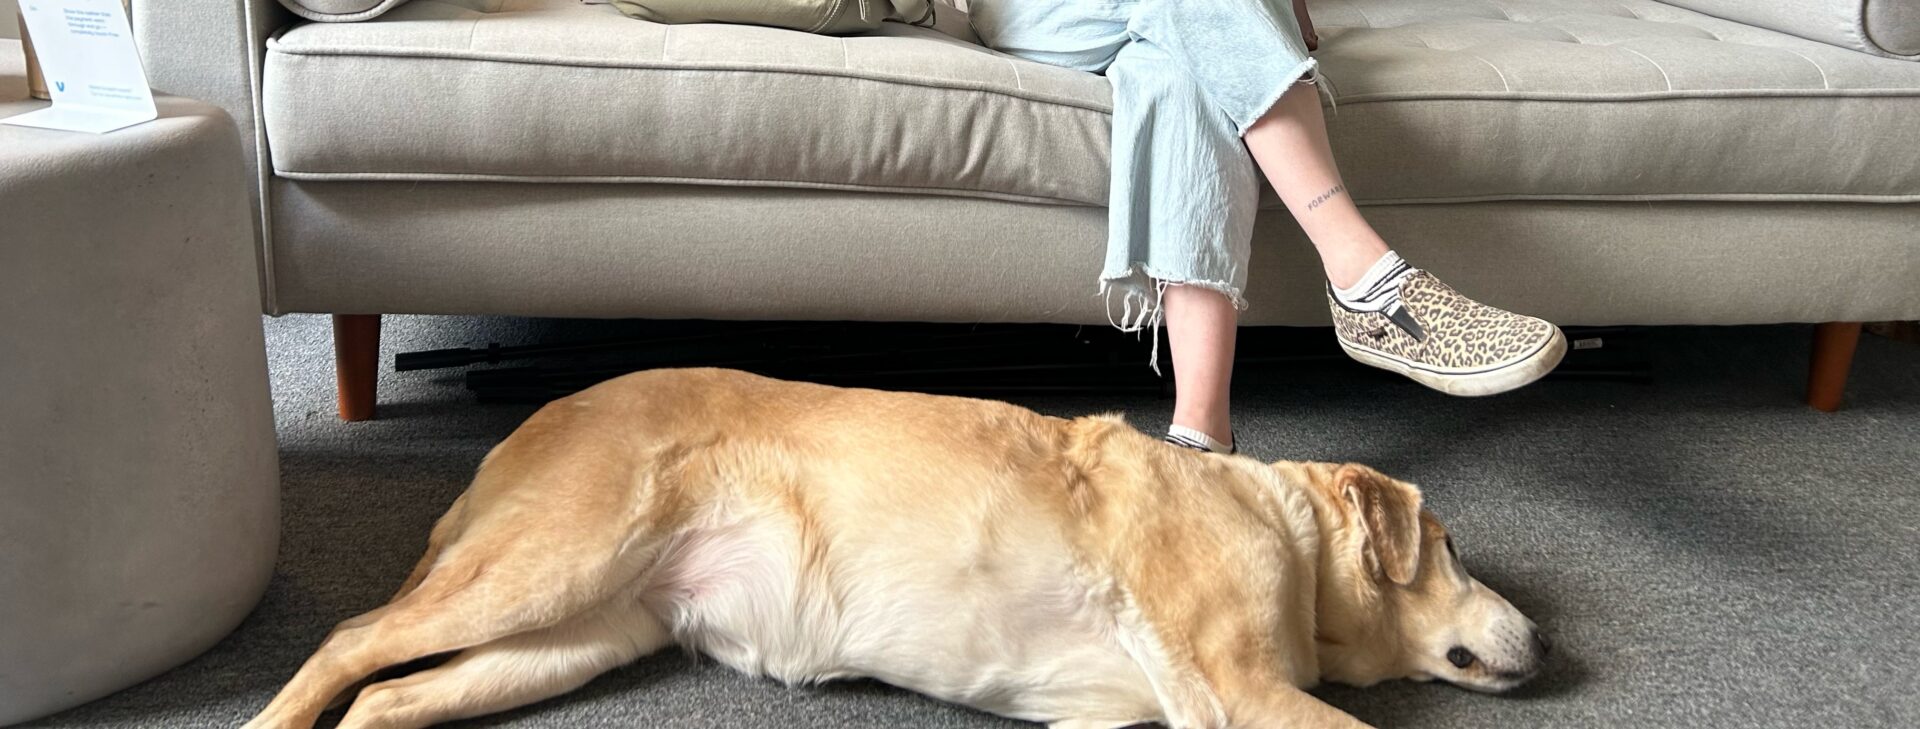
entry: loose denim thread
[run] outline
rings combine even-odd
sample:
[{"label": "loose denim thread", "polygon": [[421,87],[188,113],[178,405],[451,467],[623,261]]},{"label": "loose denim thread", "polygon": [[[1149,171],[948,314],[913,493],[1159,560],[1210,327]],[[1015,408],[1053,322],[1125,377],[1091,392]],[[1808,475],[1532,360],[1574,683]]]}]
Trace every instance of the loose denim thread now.
[{"label": "loose denim thread", "polygon": [[1338,112],[1337,100],[1330,81],[1323,82],[1324,78],[1316,67],[1305,76],[1298,80],[1297,83],[1314,86],[1318,92],[1320,96],[1324,97],[1333,116],[1337,116]]},{"label": "loose denim thread", "polygon": [[[1158,366],[1160,328],[1164,325],[1164,295],[1169,286],[1191,286],[1217,292],[1228,298],[1236,310],[1245,311],[1247,303],[1238,291],[1229,284],[1198,280],[1173,281],[1170,277],[1158,275],[1143,266],[1136,265],[1127,275],[1101,279],[1098,295],[1105,298],[1104,308],[1110,325],[1123,332],[1137,333],[1150,328],[1152,332],[1152,348],[1148,365],[1157,375],[1162,374]],[[1111,301],[1116,289],[1120,289],[1123,305],[1118,322],[1113,316]],[[1146,278],[1153,281],[1154,292],[1151,302],[1141,287],[1133,285],[1136,278]]]}]

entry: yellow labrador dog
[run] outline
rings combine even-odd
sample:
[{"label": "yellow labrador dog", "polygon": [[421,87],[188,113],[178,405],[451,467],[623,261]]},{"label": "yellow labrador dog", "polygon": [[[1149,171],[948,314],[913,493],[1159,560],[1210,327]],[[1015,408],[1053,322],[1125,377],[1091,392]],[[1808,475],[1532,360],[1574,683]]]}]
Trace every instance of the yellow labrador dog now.
[{"label": "yellow labrador dog", "polygon": [[977,709],[1066,729],[1103,729],[1151,720],[1175,727],[1358,727],[1360,722],[1302,691],[1322,680],[1364,685],[1395,678],[1440,679],[1487,692],[1512,688],[1537,673],[1547,648],[1532,622],[1462,569],[1443,527],[1421,508],[1418,490],[1358,464],[1266,463],[1169,447],[1110,416],[1061,420],[1002,403],[791,383],[725,370],[662,370],[626,375],[546,406],[485,458],[473,483],[432,530],[426,553],[390,604],[341,623],[250,727],[309,727],[326,707],[380,668],[457,650],[442,666],[363,687],[341,727],[415,727],[522,706],[578,688],[596,675],[677,643],[744,672],[795,684],[865,676]]}]

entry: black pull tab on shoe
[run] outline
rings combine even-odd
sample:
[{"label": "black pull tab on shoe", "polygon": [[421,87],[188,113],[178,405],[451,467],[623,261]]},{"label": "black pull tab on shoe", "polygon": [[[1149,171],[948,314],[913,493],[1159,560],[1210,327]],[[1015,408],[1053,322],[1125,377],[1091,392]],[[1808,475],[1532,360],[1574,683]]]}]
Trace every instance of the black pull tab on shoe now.
[{"label": "black pull tab on shoe", "polygon": [[1426,333],[1420,324],[1404,306],[1396,302],[1391,308],[1387,314],[1389,320],[1404,331],[1416,341],[1425,341]]}]

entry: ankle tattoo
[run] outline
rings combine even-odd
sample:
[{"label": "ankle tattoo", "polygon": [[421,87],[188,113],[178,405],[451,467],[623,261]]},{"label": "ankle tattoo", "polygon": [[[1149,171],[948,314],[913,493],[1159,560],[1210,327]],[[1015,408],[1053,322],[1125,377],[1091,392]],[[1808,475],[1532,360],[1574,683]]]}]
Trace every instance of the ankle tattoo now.
[{"label": "ankle tattoo", "polygon": [[1337,185],[1313,199],[1307,206],[1308,211],[1315,210],[1324,203],[1339,195],[1345,191],[1344,184],[1337,184]]}]

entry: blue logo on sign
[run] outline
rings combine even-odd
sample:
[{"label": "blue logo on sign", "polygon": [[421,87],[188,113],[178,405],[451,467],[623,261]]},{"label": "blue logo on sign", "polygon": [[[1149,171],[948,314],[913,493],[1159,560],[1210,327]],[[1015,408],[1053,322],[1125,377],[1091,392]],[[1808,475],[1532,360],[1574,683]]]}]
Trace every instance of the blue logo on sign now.
[{"label": "blue logo on sign", "polygon": [[64,82],[56,82],[56,89],[60,91],[64,92],[65,86]]}]

